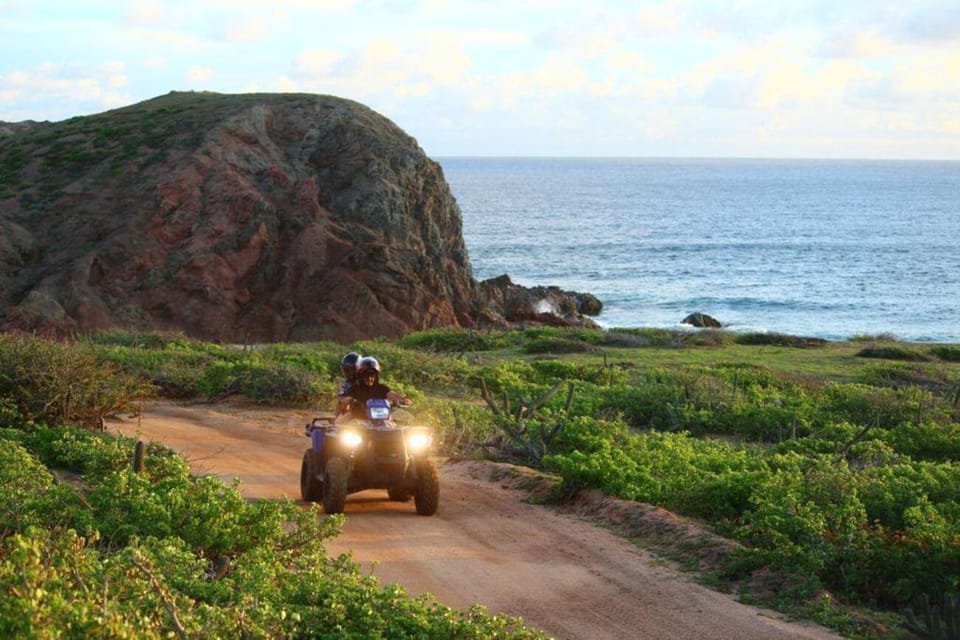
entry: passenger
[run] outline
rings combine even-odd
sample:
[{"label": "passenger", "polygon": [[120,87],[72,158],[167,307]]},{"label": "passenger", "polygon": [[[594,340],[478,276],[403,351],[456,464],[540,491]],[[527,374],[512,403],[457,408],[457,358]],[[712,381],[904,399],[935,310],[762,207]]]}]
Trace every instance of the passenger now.
[{"label": "passenger", "polygon": [[357,352],[349,352],[341,359],[340,366],[344,379],[339,386],[337,394],[337,404],[335,412],[335,417],[350,411],[351,399],[350,395],[352,387],[356,385],[356,380],[357,364],[361,357]]},{"label": "passenger", "polygon": [[404,406],[409,406],[412,402],[407,398],[395,392],[379,381],[381,366],[375,357],[362,357],[357,363],[355,384],[351,385],[350,396],[353,401],[352,410],[352,416],[360,419],[365,418],[366,402],[371,399],[385,399],[395,405]]}]

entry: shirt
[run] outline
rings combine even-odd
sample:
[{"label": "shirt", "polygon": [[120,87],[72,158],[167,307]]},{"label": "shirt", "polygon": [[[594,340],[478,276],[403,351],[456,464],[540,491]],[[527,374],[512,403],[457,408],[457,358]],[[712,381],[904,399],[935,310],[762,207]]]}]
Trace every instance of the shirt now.
[{"label": "shirt", "polygon": [[371,386],[369,386],[361,382],[351,386],[349,394],[353,401],[351,412],[353,417],[360,418],[366,417],[366,402],[371,399],[386,399],[391,390],[388,386],[378,382]]}]

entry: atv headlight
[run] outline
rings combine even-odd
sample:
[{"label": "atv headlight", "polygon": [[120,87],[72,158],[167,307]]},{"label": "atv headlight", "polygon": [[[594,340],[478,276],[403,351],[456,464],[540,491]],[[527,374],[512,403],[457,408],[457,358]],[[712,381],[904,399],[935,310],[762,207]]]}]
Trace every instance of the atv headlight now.
[{"label": "atv headlight", "polygon": [[345,431],[340,434],[341,441],[347,448],[355,448],[362,443],[362,437],[359,433],[352,431]]},{"label": "atv headlight", "polygon": [[432,443],[432,437],[430,434],[422,432],[417,432],[409,435],[407,439],[407,446],[410,451],[415,452],[421,451],[427,448],[429,448]]}]

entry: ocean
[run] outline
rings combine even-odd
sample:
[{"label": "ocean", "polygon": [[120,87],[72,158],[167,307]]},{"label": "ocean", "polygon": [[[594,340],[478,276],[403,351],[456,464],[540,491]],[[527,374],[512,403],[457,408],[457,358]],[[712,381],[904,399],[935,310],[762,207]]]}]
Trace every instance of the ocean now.
[{"label": "ocean", "polygon": [[593,293],[605,304],[597,322],[606,327],[682,328],[680,321],[691,312],[706,312],[732,331],[782,333],[841,341],[855,336],[888,334],[905,341],[959,343],[960,334],[960,162],[920,161],[572,158],[485,158],[447,157],[438,159],[462,213],[465,239],[475,278],[484,279],[507,273],[515,283]]}]

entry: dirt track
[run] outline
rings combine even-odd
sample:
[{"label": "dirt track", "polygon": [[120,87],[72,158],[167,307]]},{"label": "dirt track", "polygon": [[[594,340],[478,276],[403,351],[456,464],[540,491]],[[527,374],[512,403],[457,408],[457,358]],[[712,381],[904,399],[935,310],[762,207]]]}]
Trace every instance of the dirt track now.
[{"label": "dirt track", "polygon": [[[492,611],[522,616],[526,623],[564,639],[706,639],[839,638],[822,628],[785,622],[770,612],[745,605],[695,584],[630,543],[595,525],[523,501],[523,493],[491,479],[490,466],[480,462],[458,462],[443,465],[440,509],[434,517],[416,516],[413,505],[388,502],[384,491],[361,492],[347,497],[345,533],[328,545],[333,553],[350,551],[359,562],[377,561],[375,573],[383,583],[402,583],[411,594],[430,592],[447,605],[463,609],[478,602]],[[244,494],[262,499],[286,495],[299,500],[300,459],[309,442],[302,429],[312,414],[286,410],[253,410],[213,405],[180,406],[168,403],[149,404],[141,418],[109,423],[108,428],[130,436],[159,441],[184,454],[196,473],[241,478]]]}]

